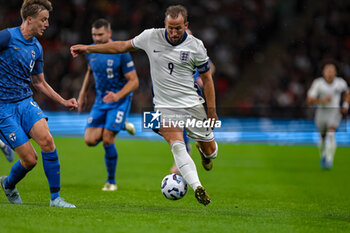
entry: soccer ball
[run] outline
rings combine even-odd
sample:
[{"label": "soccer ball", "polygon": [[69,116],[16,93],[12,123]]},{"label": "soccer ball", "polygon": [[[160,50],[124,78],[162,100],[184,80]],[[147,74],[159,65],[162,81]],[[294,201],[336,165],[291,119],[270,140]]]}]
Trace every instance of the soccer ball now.
[{"label": "soccer ball", "polygon": [[186,182],[181,175],[173,173],[168,175],[164,177],[161,183],[161,191],[166,198],[172,200],[176,200],[180,199],[185,196],[185,195],[187,191],[188,187]]}]

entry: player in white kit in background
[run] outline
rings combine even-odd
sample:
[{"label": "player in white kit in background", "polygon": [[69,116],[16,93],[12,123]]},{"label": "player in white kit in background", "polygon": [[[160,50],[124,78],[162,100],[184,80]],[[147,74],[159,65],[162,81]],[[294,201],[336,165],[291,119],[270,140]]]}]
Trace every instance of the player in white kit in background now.
[{"label": "player in white kit in background", "polygon": [[[322,66],[322,73],[323,77],[320,77],[314,80],[307,94],[307,103],[310,105],[317,104],[317,108],[315,116],[315,123],[320,133],[321,138],[319,144],[320,154],[321,158],[320,163],[320,167],[324,169],[328,169],[332,168],[334,156],[337,145],[335,137],[335,133],[341,121],[342,115],[348,113],[349,103],[349,93],[348,86],[345,80],[337,76],[337,69],[335,61],[326,61]],[[342,94],[346,94],[344,100],[341,106],[340,105],[342,98]]]},{"label": "player in white kit in background", "polygon": [[1,140],[0,141],[0,148],[4,154],[6,158],[9,162],[12,162],[14,159],[14,151],[7,145]]},{"label": "player in white kit in background", "polygon": [[[71,47],[71,52],[74,58],[80,54],[93,53],[123,53],[140,49],[144,50],[147,53],[150,63],[154,97],[153,100],[156,110],[162,111],[162,116],[172,121],[172,116],[176,115],[189,116],[199,121],[203,121],[203,119],[210,119],[217,120],[214,86],[209,66],[209,58],[202,41],[190,35],[185,32],[188,26],[187,15],[187,9],[180,5],[168,7],[165,14],[165,28],[155,29],[149,29],[144,31],[133,39],[126,41],[117,41],[105,44],[95,45],[76,45]],[[186,150],[183,137],[183,129],[173,127],[167,128],[162,125],[160,131],[161,134],[170,145],[176,164],[187,183],[195,190],[195,196],[200,203],[206,205],[211,202],[209,196],[200,182],[194,162]],[[211,128],[200,128],[191,127],[185,128],[189,136],[198,141],[203,166],[206,170],[210,170],[213,164],[212,159],[216,158],[218,150]],[[203,90],[207,105],[207,114],[202,106],[205,100],[197,94],[194,84],[193,73],[197,67],[203,82]]]}]

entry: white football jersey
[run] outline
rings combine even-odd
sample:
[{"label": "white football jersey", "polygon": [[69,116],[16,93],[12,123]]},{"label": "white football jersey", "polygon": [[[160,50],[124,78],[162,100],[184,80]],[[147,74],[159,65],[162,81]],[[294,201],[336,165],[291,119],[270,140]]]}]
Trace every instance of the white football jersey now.
[{"label": "white football jersey", "polygon": [[329,103],[323,104],[319,104],[319,107],[324,108],[340,108],[341,93],[348,90],[348,86],[345,80],[339,77],[335,77],[332,83],[327,83],[325,79],[321,77],[314,80],[309,90],[308,91],[308,97],[315,98],[322,98],[331,97],[331,101]]},{"label": "white football jersey", "polygon": [[164,108],[168,107],[173,108],[179,108],[192,107],[204,103],[204,99],[198,95],[195,88],[193,74],[197,66],[201,74],[209,69],[209,58],[202,41],[186,33],[181,43],[173,46],[166,38],[166,28],[156,29],[152,28],[144,31],[136,37],[132,39],[132,46],[144,50],[147,54],[150,62],[150,66],[153,89],[153,101],[156,108]]}]

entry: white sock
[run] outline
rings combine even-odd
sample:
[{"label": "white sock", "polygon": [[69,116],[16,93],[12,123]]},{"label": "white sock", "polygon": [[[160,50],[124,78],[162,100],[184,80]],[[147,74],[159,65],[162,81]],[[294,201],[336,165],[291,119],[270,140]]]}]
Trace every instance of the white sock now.
[{"label": "white sock", "polygon": [[335,132],[328,132],[326,136],[327,140],[326,142],[327,158],[328,161],[333,162],[334,157],[337,145],[335,138]]},{"label": "white sock", "polygon": [[5,146],[5,145],[1,139],[0,141],[0,148],[4,148]]},{"label": "white sock", "polygon": [[325,149],[325,144],[323,139],[321,138],[318,144],[319,151],[320,155],[320,157],[323,157]]},{"label": "white sock", "polygon": [[194,190],[199,186],[201,186],[197,172],[196,167],[192,159],[186,150],[186,146],[185,146],[184,142],[179,141],[175,141],[171,146],[171,150],[173,154],[175,162],[178,168],[184,179],[192,188]]}]

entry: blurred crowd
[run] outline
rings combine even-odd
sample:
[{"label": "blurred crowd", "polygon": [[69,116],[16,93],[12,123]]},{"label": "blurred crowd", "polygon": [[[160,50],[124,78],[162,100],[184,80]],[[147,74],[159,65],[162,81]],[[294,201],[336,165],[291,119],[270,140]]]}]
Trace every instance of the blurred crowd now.
[{"label": "blurred crowd", "polygon": [[295,29],[295,33],[289,33],[285,44],[282,48],[280,53],[271,61],[267,72],[261,84],[253,87],[251,101],[248,105],[264,111],[255,111],[255,115],[261,116],[268,115],[279,116],[284,115],[288,117],[305,117],[311,112],[307,111],[306,100],[307,92],[313,80],[318,77],[322,77],[321,64],[323,60],[333,59],[338,61],[338,76],[343,77],[349,84],[350,78],[350,5],[350,1],[342,0],[325,0],[318,4],[315,4],[311,16],[303,25],[298,25]]},{"label": "blurred crowd", "polygon": [[[50,26],[46,31],[40,41],[44,49],[44,67],[46,78],[50,85],[65,98],[77,97],[86,71],[86,62],[83,56],[73,60],[70,54],[69,49],[72,44],[81,43],[92,43],[91,36],[91,23],[95,20],[102,17],[112,22],[113,40],[124,40],[133,38],[145,29],[163,27],[164,13],[167,6],[180,3],[188,8],[190,28],[195,36],[203,40],[211,60],[216,65],[216,72],[214,78],[216,89],[218,106],[227,105],[227,95],[232,92],[240,81],[246,70],[258,59],[256,55],[264,49],[266,45],[277,37],[286,32],[283,26],[291,22],[305,11],[304,3],[318,1],[249,0],[242,1],[228,0],[205,0],[201,1],[189,0],[180,1],[166,0],[131,0],[127,1],[121,0],[74,0],[70,1],[62,0],[52,0],[54,9],[50,16]],[[341,73],[348,79],[350,75],[349,58],[350,41],[349,32],[349,2],[345,0],[324,0],[328,3],[316,11],[312,20],[303,25],[296,25],[301,29],[292,34],[288,35],[288,42],[283,49],[283,53],[269,61],[270,68],[261,85],[249,88],[249,98],[243,98],[248,106],[274,106],[288,107],[303,106],[306,89],[316,74],[319,61],[326,57],[332,57],[342,62]],[[152,106],[151,87],[148,58],[144,52],[139,51],[132,54],[140,82],[140,88],[135,91],[131,112],[140,112],[145,107]],[[20,25],[21,21],[19,10],[23,0],[12,0],[0,4],[0,29]],[[60,106],[37,93],[35,97],[44,110],[63,110]],[[93,90],[89,96],[92,104],[94,98]]]}]

